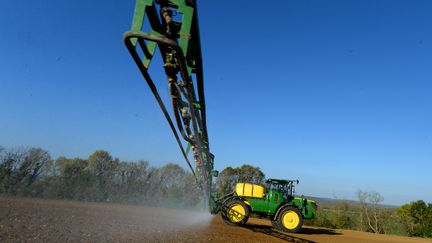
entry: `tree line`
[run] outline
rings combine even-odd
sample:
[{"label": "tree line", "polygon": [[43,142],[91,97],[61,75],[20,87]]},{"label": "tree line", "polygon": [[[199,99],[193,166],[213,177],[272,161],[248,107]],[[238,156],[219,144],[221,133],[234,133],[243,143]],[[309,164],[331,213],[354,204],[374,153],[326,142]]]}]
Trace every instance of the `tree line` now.
[{"label": "tree line", "polygon": [[[153,167],[146,161],[122,161],[111,156],[107,151],[97,150],[87,158],[67,158],[63,156],[53,160],[48,152],[40,148],[29,148],[7,149],[0,146],[0,195],[5,195],[39,197],[45,198],[101,202],[115,202],[179,208],[193,208],[202,207],[203,196],[196,184],[194,176],[177,164],[169,163],[161,167]],[[392,234],[425,237],[432,237],[432,204],[419,200],[397,207],[390,207],[382,205],[384,199],[378,192],[367,192],[359,190],[357,194],[358,202],[342,200],[329,204],[319,204],[317,215],[317,219],[306,221],[308,225],[342,229],[347,229],[386,234]],[[239,167],[228,167],[221,171],[214,184],[214,188],[221,195],[232,192],[236,182],[246,182],[258,184],[264,183],[265,175],[260,168],[245,164]]]},{"label": "tree line", "polygon": [[60,157],[56,159],[52,159],[47,151],[39,148],[31,148],[7,149],[0,147],[0,194],[10,195],[40,197],[54,199],[63,199],[100,202],[114,202],[140,204],[152,206],[162,206],[180,208],[189,208],[196,207],[202,196],[195,184],[195,179],[192,174],[176,164],[170,163],[159,168],[151,166],[147,161],[121,161],[117,158],[113,158],[107,151],[97,150],[86,159]]},{"label": "tree line", "polygon": [[[67,158],[63,156],[53,160],[48,152],[40,148],[29,148],[7,149],[0,146],[0,194],[10,195],[40,197],[54,199],[78,200],[83,201],[132,203],[153,206],[162,206],[184,208],[193,208],[201,205],[203,197],[192,173],[173,163],[169,163],[159,168],[152,166],[146,161],[122,161],[111,156],[108,151],[98,150],[85,159],[81,158]],[[264,175],[259,168],[244,164],[241,168],[233,168],[229,167],[224,170],[217,179],[215,185],[220,195],[231,191],[237,181],[248,181],[254,183],[263,183]]]},{"label": "tree line", "polygon": [[416,201],[397,207],[385,206],[381,204],[383,198],[378,192],[370,192],[358,191],[358,201],[339,200],[334,203],[323,204],[318,207],[317,220],[308,220],[307,225],[338,229],[347,229],[382,234],[388,234],[421,237],[432,237],[432,204],[428,204],[421,200]]}]

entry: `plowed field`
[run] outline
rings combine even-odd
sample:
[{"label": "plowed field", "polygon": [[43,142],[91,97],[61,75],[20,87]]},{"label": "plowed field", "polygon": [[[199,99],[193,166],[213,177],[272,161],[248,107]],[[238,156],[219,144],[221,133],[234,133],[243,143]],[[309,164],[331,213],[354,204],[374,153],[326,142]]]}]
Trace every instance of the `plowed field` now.
[{"label": "plowed field", "polygon": [[425,239],[380,235],[360,232],[306,227],[298,234],[286,234],[272,229],[268,221],[256,219],[251,219],[245,227],[238,227],[225,225],[220,217],[202,213],[196,213],[188,211],[104,203],[91,203],[68,201],[0,197],[0,242],[123,242],[270,242],[399,242],[432,242]]}]

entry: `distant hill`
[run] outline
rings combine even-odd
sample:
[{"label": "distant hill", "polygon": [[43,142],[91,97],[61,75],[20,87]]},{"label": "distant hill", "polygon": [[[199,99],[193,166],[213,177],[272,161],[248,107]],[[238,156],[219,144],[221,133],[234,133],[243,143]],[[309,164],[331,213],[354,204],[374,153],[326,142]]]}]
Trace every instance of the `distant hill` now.
[{"label": "distant hill", "polygon": [[[326,206],[331,206],[338,203],[343,202],[347,202],[354,205],[360,205],[360,202],[356,200],[338,199],[326,198],[309,196],[305,196],[306,198],[317,201],[319,205]],[[385,204],[381,206],[383,206],[387,208],[395,208],[400,206],[394,205],[385,205]]]}]

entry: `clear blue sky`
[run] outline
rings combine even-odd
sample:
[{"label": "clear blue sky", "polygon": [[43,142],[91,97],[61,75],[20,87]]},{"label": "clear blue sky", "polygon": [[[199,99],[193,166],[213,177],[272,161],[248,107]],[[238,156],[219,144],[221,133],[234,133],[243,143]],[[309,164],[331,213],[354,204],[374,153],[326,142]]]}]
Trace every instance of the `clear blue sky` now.
[{"label": "clear blue sky", "polygon": [[[308,195],[353,199],[358,189],[379,191],[387,204],[400,204],[419,199],[432,202],[432,74],[432,1],[363,0],[352,1],[272,1],[270,5],[260,1],[207,1],[203,0],[198,2],[205,75],[209,133],[212,151],[216,156],[216,169],[248,163],[261,167],[268,177],[301,179],[297,191]],[[105,149],[123,160],[145,159],[158,166],[172,161],[185,166],[170,130],[149,90],[122,42],[122,34],[130,28],[135,1],[53,1],[9,1],[0,1],[0,144],[7,147],[36,146],[48,150],[54,158],[60,155],[86,157],[96,149]],[[168,89],[163,72],[155,61],[153,69],[161,94],[167,99]]]}]

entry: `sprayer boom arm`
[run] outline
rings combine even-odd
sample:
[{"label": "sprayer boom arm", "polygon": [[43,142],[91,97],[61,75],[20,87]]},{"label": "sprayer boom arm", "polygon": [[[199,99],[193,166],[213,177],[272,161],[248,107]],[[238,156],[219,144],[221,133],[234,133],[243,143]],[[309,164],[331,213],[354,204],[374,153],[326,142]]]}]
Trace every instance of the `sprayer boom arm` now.
[{"label": "sprayer boom arm", "polygon": [[[124,34],[124,42],[161,108],[167,120],[184,157],[196,178],[198,185],[208,198],[212,182],[213,160],[214,156],[210,153],[206,121],[206,110],[204,92],[204,85],[197,8],[195,0],[137,0],[131,30]],[[163,62],[163,68],[167,77],[171,99],[172,115],[168,112],[148,71],[157,47],[160,51]],[[188,152],[192,149],[195,165],[191,164],[188,158]],[[187,142],[186,150],[182,142],[180,136]]]}]

